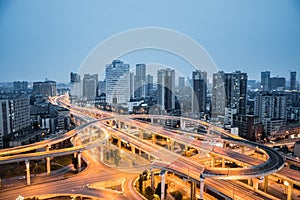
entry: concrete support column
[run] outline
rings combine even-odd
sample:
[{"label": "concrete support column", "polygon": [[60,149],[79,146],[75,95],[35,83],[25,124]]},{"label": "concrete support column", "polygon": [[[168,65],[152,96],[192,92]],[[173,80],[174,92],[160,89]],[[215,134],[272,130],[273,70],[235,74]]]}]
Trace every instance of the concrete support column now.
[{"label": "concrete support column", "polygon": [[30,161],[29,160],[25,160],[26,170],[27,185],[30,185],[31,181],[30,180]]},{"label": "concrete support column", "polygon": [[287,200],[292,200],[293,188],[293,184],[291,183],[289,183],[287,193]]},{"label": "concrete support column", "polygon": [[139,154],[141,157],[142,153],[142,150],[139,150]]},{"label": "concrete support column", "polygon": [[139,130],[139,138],[143,139],[143,131],[141,130]]},{"label": "concrete support column", "polygon": [[174,149],[174,143],[175,143],[173,139],[170,139],[170,149],[173,153]]},{"label": "concrete support column", "polygon": [[148,159],[150,162],[151,158],[151,155],[149,153],[148,155]]},{"label": "concrete support column", "polygon": [[135,154],[135,148],[132,144],[131,147],[132,154]]},{"label": "concrete support column", "polygon": [[120,130],[121,128],[121,121],[117,121],[117,125]]},{"label": "concrete support column", "polygon": [[78,170],[80,173],[81,169],[81,153],[83,152],[79,151],[77,155],[78,161]]},{"label": "concrete support column", "polygon": [[153,132],[152,137],[152,143],[155,144],[156,142],[156,136]]},{"label": "concrete support column", "polygon": [[47,167],[47,175],[50,175],[51,171],[51,168],[50,157],[47,157],[46,160],[47,164],[46,169]]},{"label": "concrete support column", "polygon": [[180,128],[183,130],[185,130],[185,122],[181,117],[180,119]]},{"label": "concrete support column", "polygon": [[215,167],[215,156],[211,156],[211,167]]},{"label": "concrete support column", "polygon": [[166,172],[167,171],[163,170],[161,172],[161,200],[165,200],[165,176]]},{"label": "concrete support column", "polygon": [[[51,169],[50,157],[48,157],[47,156],[46,161],[47,175],[50,175]],[[46,151],[49,152],[51,147],[49,144],[46,148]]]},{"label": "concrete support column", "polygon": [[250,187],[251,185],[251,178],[248,178],[248,181],[247,183]]},{"label": "concrete support column", "polygon": [[201,200],[205,199],[203,198],[204,186],[204,178],[202,174],[200,174],[200,200]]},{"label": "concrete support column", "polygon": [[[151,176],[151,188],[153,192],[154,190],[154,172],[153,168],[150,168]],[[153,119],[153,118],[152,117],[152,119]]]},{"label": "concrete support column", "polygon": [[255,191],[258,190],[258,185],[259,183],[257,178],[254,178],[252,179],[253,183],[253,188]]},{"label": "concrete support column", "polygon": [[102,146],[100,148],[100,161],[103,162],[104,158],[104,150]]},{"label": "concrete support column", "polygon": [[196,200],[196,186],[195,182],[191,181],[190,183],[191,185],[191,189],[190,196],[191,194],[190,199],[192,200]]},{"label": "concrete support column", "polygon": [[209,125],[207,128],[207,134],[210,134],[211,128]]},{"label": "concrete support column", "polygon": [[264,192],[267,192],[268,190],[268,182],[269,176],[265,176],[264,179]]},{"label": "concrete support column", "polygon": [[151,120],[151,124],[153,124],[154,121],[152,116],[150,119]]},{"label": "concrete support column", "polygon": [[222,158],[222,168],[225,168],[225,158]]},{"label": "concrete support column", "polygon": [[118,148],[121,148],[121,140],[122,139],[118,138],[117,145]]}]

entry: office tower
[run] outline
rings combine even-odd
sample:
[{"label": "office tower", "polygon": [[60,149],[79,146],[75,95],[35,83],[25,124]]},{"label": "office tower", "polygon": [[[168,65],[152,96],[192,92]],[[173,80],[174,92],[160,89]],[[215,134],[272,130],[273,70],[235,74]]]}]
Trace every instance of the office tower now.
[{"label": "office tower", "polygon": [[129,70],[130,66],[129,64],[125,64],[121,61],[119,60],[115,60],[110,64],[106,65],[106,90],[107,94],[106,98],[108,103],[113,104],[124,104],[130,101],[130,74]]},{"label": "office tower", "polygon": [[13,84],[14,90],[23,91],[29,90],[28,89],[28,82],[26,81],[21,81],[23,82],[19,81],[14,81]]},{"label": "office tower", "polygon": [[239,71],[236,71],[232,73],[225,73],[222,71],[213,74],[213,78],[212,101],[212,117],[215,118],[219,116],[225,116],[225,108],[232,109],[236,109],[236,114],[242,115],[246,115],[247,92],[247,78],[248,78],[247,74]]},{"label": "office tower", "polygon": [[175,70],[172,70],[169,68],[165,69],[162,69],[157,71],[157,89],[158,103],[161,109],[166,111],[169,112],[173,109],[175,109],[175,93],[174,95],[175,89]]},{"label": "office tower", "polygon": [[261,72],[261,91],[270,91],[270,71],[264,71],[266,72]]},{"label": "office tower", "polygon": [[134,85],[135,80],[135,76],[133,72],[130,72],[130,98],[134,98],[135,94],[134,96],[135,88],[135,83]]},{"label": "office tower", "polygon": [[83,81],[83,98],[85,98],[87,100],[94,100],[97,95],[98,76],[97,74],[91,74],[93,75],[88,74],[84,74]]},{"label": "office tower", "polygon": [[286,112],[287,98],[285,94],[274,92],[271,94],[265,92],[261,92],[260,94],[256,96],[254,114],[259,117],[260,121],[262,122],[266,119],[268,118],[273,119],[279,119],[286,120]]},{"label": "office tower", "polygon": [[136,68],[135,83],[135,95],[137,98],[141,98],[146,96],[145,93],[146,77],[146,65],[144,64],[136,64]]},{"label": "office tower", "polygon": [[185,78],[183,77],[178,77],[178,86],[179,90],[181,90],[185,88]]},{"label": "office tower", "polygon": [[283,91],[285,88],[285,78],[283,77],[273,77],[269,79],[270,81],[270,91]]},{"label": "office tower", "polygon": [[297,89],[296,86],[296,71],[292,71],[291,73],[290,71],[290,90],[296,90]]},{"label": "office tower", "polygon": [[192,73],[193,92],[192,99],[192,109],[193,113],[206,112],[206,108],[207,92],[207,73],[203,71],[197,70]]},{"label": "office tower", "polygon": [[72,72],[70,74],[70,98],[71,100],[81,98],[82,96],[82,84],[80,75]]},{"label": "office tower", "polygon": [[153,76],[148,74],[146,78],[146,84],[147,82],[146,87],[146,96],[148,96],[148,97],[152,95],[153,93]]},{"label": "office tower", "polygon": [[31,127],[30,114],[30,101],[29,97],[7,97],[9,98],[4,97],[6,98],[0,99],[0,148],[3,148],[3,137],[12,133],[16,133],[20,131],[22,132],[26,129],[28,129]]},{"label": "office tower", "polygon": [[102,94],[106,94],[106,80],[102,80],[104,81],[99,81],[98,84],[98,95],[100,96]]},{"label": "office tower", "polygon": [[54,81],[46,81],[44,82],[33,82],[33,88],[32,93],[35,95],[53,96],[56,96],[56,82]]}]

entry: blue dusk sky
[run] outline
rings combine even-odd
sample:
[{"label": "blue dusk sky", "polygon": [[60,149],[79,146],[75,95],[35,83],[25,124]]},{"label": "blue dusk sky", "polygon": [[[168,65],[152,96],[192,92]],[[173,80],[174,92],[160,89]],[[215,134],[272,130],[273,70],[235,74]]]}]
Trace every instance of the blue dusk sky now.
[{"label": "blue dusk sky", "polygon": [[[215,63],[218,69],[227,72],[238,70],[248,73],[250,79],[260,79],[260,71],[271,70],[271,76],[282,76],[289,79],[289,71],[297,71],[297,80],[300,81],[300,0],[229,0],[225,1],[217,0],[203,1],[199,0],[189,1],[171,0],[163,1],[142,1],[138,0],[118,1],[109,1],[47,0],[43,1],[37,0],[0,0],[0,82],[19,80],[32,81],[42,80],[46,78],[60,82],[68,82],[70,71],[77,72],[88,54],[99,44],[111,36],[131,29],[147,27],[157,27],[175,30],[190,37],[204,47]],[[120,58],[126,62],[132,64],[144,62],[149,63],[161,63],[176,68],[185,68],[188,64],[180,58],[163,52],[146,50],[142,52],[131,53]],[[186,71],[186,76],[191,76],[191,71]]]}]

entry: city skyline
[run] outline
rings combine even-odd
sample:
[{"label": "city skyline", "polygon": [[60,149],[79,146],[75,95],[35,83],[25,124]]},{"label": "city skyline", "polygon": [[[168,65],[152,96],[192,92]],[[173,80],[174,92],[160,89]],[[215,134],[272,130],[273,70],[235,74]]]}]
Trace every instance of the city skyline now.
[{"label": "city skyline", "polygon": [[[2,82],[19,80],[32,81],[42,80],[46,78],[60,82],[68,82],[68,74],[72,71],[77,72],[81,64],[95,46],[111,36],[130,29],[148,27],[160,27],[178,31],[190,37],[205,48],[216,64],[219,70],[230,72],[240,70],[248,73],[250,79],[260,80],[260,71],[270,70],[273,76],[282,76],[289,80],[289,71],[298,71],[300,64],[297,52],[300,52],[300,40],[298,36],[300,31],[298,23],[300,17],[299,2],[287,2],[273,1],[271,5],[267,2],[242,3],[237,1],[223,2],[194,2],[187,4],[176,2],[169,6],[169,2],[161,3],[149,3],[141,4],[134,2],[117,4],[109,2],[90,2],[90,6],[82,7],[75,1],[70,9],[65,9],[69,6],[67,2],[60,2],[59,6],[52,2],[40,4],[35,1],[26,2],[16,2],[2,1],[0,5],[2,12],[0,39],[2,45],[0,57],[0,64],[2,71],[0,78]],[[132,66],[137,63],[159,63],[176,69],[186,67],[187,63],[178,57],[160,52],[148,51],[134,52],[120,57]],[[155,16],[151,15],[151,10],[155,11]],[[299,72],[296,79],[299,80]]]}]

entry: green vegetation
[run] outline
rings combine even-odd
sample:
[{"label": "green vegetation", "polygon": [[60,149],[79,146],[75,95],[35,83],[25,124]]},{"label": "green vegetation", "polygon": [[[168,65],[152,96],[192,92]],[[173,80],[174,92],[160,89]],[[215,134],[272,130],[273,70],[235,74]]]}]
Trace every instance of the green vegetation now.
[{"label": "green vegetation", "polygon": [[181,192],[177,190],[175,191],[174,191],[170,193],[175,199],[176,200],[182,200],[183,196]]}]

